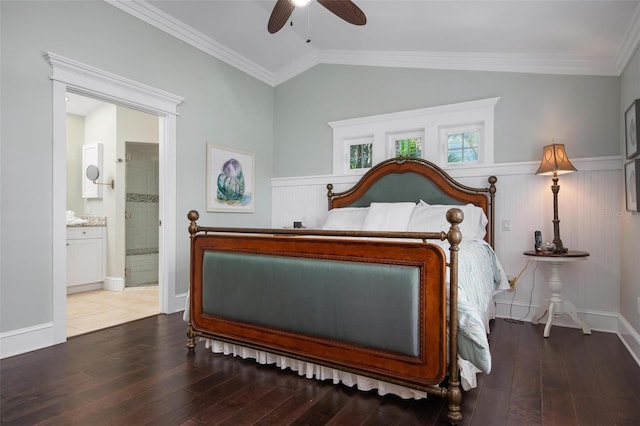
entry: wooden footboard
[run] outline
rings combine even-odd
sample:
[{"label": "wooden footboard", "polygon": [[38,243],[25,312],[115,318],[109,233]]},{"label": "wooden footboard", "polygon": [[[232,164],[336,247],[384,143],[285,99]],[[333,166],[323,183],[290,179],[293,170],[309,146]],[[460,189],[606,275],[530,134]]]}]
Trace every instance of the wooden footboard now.
[{"label": "wooden footboard", "polygon": [[[189,212],[191,243],[190,315],[187,346],[193,351],[196,336],[207,337],[255,348],[410,387],[448,398],[450,423],[461,421],[457,352],[457,281],[458,245],[461,240],[459,228],[463,215],[459,209],[452,209],[446,214],[451,226],[448,232],[410,234],[406,233],[218,228],[197,226],[198,212]],[[450,283],[450,339],[447,338],[446,270],[448,266]],[[427,243],[428,239],[449,240],[451,261],[447,264],[444,252],[439,246]],[[449,388],[438,387],[448,374]]]}]

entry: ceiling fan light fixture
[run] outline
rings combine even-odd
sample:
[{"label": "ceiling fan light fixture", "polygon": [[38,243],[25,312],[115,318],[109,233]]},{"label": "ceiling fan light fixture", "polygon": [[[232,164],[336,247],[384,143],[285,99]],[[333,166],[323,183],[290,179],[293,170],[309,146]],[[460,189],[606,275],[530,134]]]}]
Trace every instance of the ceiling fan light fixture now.
[{"label": "ceiling fan light fixture", "polygon": [[[365,25],[367,21],[366,16],[362,10],[350,0],[316,0],[319,4],[338,17],[347,22],[354,25]],[[303,7],[308,5],[314,0],[277,0],[269,18],[267,26],[268,32],[272,34],[279,32],[290,19],[292,13],[296,7]]]},{"label": "ceiling fan light fixture", "polygon": [[312,0],[290,0],[290,1],[294,6],[299,7],[304,7],[311,3]]}]

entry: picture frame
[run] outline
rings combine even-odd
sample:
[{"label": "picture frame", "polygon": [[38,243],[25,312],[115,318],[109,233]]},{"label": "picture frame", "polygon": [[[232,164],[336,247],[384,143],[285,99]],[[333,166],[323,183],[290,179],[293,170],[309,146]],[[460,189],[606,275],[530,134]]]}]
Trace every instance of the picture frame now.
[{"label": "picture frame", "polygon": [[625,185],[626,211],[636,212],[640,211],[640,206],[638,202],[640,199],[640,173],[640,158],[626,163],[624,169]]},{"label": "picture frame", "polygon": [[625,114],[625,134],[626,156],[627,159],[631,159],[638,155],[639,151],[640,129],[640,99],[636,99],[626,111]]},{"label": "picture frame", "polygon": [[254,183],[255,154],[251,152],[223,146],[207,143],[206,157],[207,161],[206,182],[206,208],[208,212],[254,213],[255,194]]}]

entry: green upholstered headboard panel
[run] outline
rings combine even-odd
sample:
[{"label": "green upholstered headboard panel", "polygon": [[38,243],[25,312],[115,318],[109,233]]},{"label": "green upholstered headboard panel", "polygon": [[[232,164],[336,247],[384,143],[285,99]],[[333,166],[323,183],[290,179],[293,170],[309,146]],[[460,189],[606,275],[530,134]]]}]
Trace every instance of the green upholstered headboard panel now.
[{"label": "green upholstered headboard panel", "polygon": [[328,183],[328,208],[351,207],[367,207],[373,202],[418,202],[422,200],[429,204],[465,205],[471,203],[483,209],[489,221],[485,239],[492,247],[494,242],[494,221],[493,200],[496,189],[495,184],[497,179],[494,175],[488,178],[489,186],[484,188],[473,188],[456,181],[443,170],[436,165],[424,159],[410,158],[395,158],[381,162],[368,171],[353,187],[346,191],[338,193],[333,192],[333,185]]},{"label": "green upholstered headboard panel", "polygon": [[418,202],[422,199],[430,204],[463,204],[462,202],[446,194],[435,184],[426,177],[416,173],[410,173],[400,174],[394,173],[385,175],[372,184],[364,194],[348,205],[352,207],[364,207],[368,206],[373,202]]}]

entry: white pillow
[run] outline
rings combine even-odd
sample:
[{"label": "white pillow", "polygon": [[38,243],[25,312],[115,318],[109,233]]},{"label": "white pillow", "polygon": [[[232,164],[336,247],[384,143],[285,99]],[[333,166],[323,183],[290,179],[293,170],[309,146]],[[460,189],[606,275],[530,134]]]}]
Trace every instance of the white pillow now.
[{"label": "white pillow", "polygon": [[322,228],[324,230],[361,230],[369,208],[367,207],[344,207],[342,208],[335,208],[330,210],[326,220]]},{"label": "white pillow", "polygon": [[369,231],[386,231],[403,232],[407,230],[408,223],[416,204],[412,202],[400,202],[396,203],[371,203],[369,210],[365,218],[362,229]]},{"label": "white pillow", "polygon": [[407,229],[410,232],[429,232],[448,231],[450,227],[450,223],[446,220],[446,214],[449,209],[454,208],[458,208],[462,210],[464,215],[464,219],[460,227],[463,239],[483,239],[486,234],[486,227],[488,220],[483,210],[479,207],[472,204],[460,205],[430,205],[422,201],[415,209],[409,221]]}]

